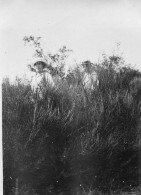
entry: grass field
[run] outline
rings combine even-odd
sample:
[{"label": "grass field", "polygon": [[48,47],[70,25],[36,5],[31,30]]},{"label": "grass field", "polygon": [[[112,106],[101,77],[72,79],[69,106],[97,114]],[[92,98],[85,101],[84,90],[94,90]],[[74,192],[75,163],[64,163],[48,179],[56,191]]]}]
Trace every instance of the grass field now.
[{"label": "grass field", "polygon": [[[141,194],[139,186],[140,169],[139,160],[141,130],[140,117],[141,79],[141,73],[131,68],[122,66],[117,71],[115,60],[117,59],[105,58],[102,64],[95,65],[95,70],[97,74],[97,82],[93,81],[91,88],[86,87],[84,83],[84,76],[79,69],[75,69],[67,78],[57,80],[55,87],[51,87],[47,82],[42,89],[42,98],[38,97],[31,89],[30,84],[21,79],[17,79],[12,85],[7,77],[3,80],[2,89],[3,106],[2,111],[3,119],[3,160],[4,182],[4,195],[19,193],[23,195],[47,194],[102,195],[114,195]],[[73,76],[73,84],[69,78]],[[15,191],[18,187],[18,192]]]}]

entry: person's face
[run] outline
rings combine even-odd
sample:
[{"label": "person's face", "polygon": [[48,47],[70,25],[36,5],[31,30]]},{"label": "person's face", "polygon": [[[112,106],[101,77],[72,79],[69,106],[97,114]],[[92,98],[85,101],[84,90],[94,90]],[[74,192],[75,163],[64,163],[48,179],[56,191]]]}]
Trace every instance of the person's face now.
[{"label": "person's face", "polygon": [[43,72],[43,66],[41,64],[37,64],[39,65],[36,65],[36,71],[39,73]]}]

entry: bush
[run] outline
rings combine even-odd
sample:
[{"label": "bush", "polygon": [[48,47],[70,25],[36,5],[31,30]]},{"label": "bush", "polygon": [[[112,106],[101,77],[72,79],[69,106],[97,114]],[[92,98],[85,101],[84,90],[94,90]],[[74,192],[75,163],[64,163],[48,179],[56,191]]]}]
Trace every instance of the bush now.
[{"label": "bush", "polygon": [[[23,189],[27,188],[27,195],[29,188],[38,194],[46,194],[50,192],[58,193],[62,191],[66,193],[69,192],[73,194],[78,188],[82,190],[83,187],[87,192],[89,188],[101,190],[105,192],[121,188],[128,189],[138,185],[138,171],[139,145],[140,133],[139,122],[140,116],[137,108],[139,103],[135,101],[135,97],[130,90],[130,84],[134,77],[128,79],[133,71],[136,76],[140,77],[140,73],[131,69],[126,69],[123,67],[119,67],[120,59],[113,56],[109,58],[105,58],[101,64],[93,64],[92,71],[96,71],[98,81],[96,87],[87,89],[84,85],[84,75],[78,67],[65,78],[61,78],[56,85],[57,87],[53,88],[48,85],[44,87],[43,99],[36,99],[36,104],[33,100],[34,95],[29,84],[25,84],[22,80],[17,79],[16,84],[10,84],[8,79],[3,80],[2,91],[3,89],[3,148],[4,170],[4,194],[10,194],[15,187],[17,177],[19,182],[18,185],[19,189]],[[69,75],[72,79],[72,74],[74,81],[70,83]]]}]

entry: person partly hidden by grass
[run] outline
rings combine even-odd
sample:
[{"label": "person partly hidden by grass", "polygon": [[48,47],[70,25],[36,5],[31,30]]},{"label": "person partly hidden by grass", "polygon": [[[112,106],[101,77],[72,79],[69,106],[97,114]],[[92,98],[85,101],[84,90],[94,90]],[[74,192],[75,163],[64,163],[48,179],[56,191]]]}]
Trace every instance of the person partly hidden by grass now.
[{"label": "person partly hidden by grass", "polygon": [[34,95],[32,97],[32,101],[34,102],[35,106],[34,110],[33,125],[34,126],[36,118],[36,114],[38,107],[38,101],[43,99],[43,93],[44,89],[46,86],[47,83],[50,87],[54,87],[54,83],[53,79],[51,75],[46,68],[47,63],[42,60],[39,60],[33,64],[34,68],[31,70],[34,72],[34,76],[32,77],[31,84],[31,88],[33,92]]}]

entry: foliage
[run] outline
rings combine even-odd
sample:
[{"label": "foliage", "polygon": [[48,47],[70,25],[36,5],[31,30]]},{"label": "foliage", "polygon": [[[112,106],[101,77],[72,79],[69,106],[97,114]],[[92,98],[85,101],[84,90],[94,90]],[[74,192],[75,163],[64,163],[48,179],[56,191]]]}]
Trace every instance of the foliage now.
[{"label": "foliage", "polygon": [[[139,167],[138,162],[139,140],[141,136],[140,127],[140,114],[138,108],[141,96],[137,91],[141,89],[137,86],[140,81],[141,76],[140,72],[124,66],[122,58],[114,56],[109,57],[105,56],[100,64],[89,64],[91,71],[86,70],[87,66],[81,71],[81,65],[69,72],[67,76],[59,80],[55,88],[45,84],[42,99],[38,99],[32,91],[30,85],[25,83],[19,79],[12,85],[8,79],[3,80],[2,88],[3,98],[3,142],[4,176],[4,194],[10,194],[15,187],[16,178],[19,178],[19,189],[27,192],[30,187],[29,193],[45,194],[54,193],[58,194],[61,192],[73,194],[78,191],[90,194],[100,191],[107,192],[118,189],[128,190],[138,185],[138,171]],[[98,79],[93,81],[93,87],[87,88],[84,83],[85,78],[85,73],[89,74],[96,73]],[[28,41],[33,41],[35,45],[40,49],[40,44],[32,36]],[[131,91],[132,87],[134,82],[134,96]],[[135,101],[136,97],[138,97],[138,101]]]},{"label": "foliage", "polygon": [[[24,40],[25,44],[27,44],[27,43],[33,46],[34,48],[34,54],[33,56],[41,59],[46,61],[47,67],[46,67],[49,71],[52,76],[56,76],[57,75],[62,78],[65,74],[65,68],[66,60],[72,50],[66,48],[66,46],[64,46],[58,50],[58,52],[54,54],[49,53],[49,52],[47,53],[46,54],[41,46],[40,39],[42,38],[40,37],[35,38],[34,36],[25,36],[23,40]],[[32,64],[30,64],[29,67],[33,72],[34,70],[34,68]]]}]

